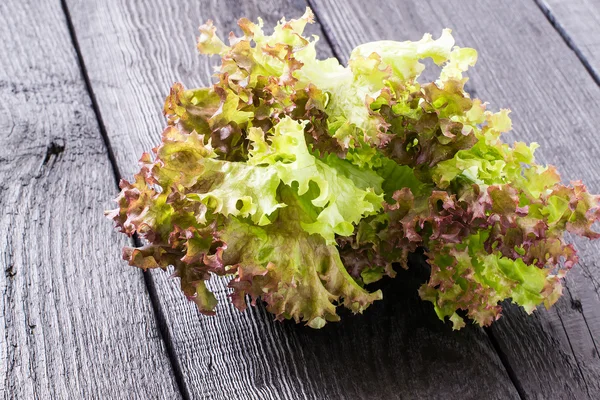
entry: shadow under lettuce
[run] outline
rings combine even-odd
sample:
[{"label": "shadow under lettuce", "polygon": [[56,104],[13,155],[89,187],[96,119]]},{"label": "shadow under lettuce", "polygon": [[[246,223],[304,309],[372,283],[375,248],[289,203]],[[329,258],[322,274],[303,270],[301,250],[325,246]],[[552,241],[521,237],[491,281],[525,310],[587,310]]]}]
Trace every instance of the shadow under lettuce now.
[{"label": "shadow under lettuce", "polygon": [[[484,330],[471,324],[459,331],[452,331],[452,323],[438,320],[431,304],[420,299],[417,290],[429,277],[428,267],[422,255],[415,254],[410,257],[408,271],[396,266],[397,276],[393,279],[386,278],[369,286],[369,290],[382,289],[384,299],[374,303],[360,316],[339,307],[341,321],[327,324],[321,329],[317,330],[289,321],[282,322],[282,329],[277,329],[281,340],[288,340],[293,346],[292,353],[285,356],[296,367],[299,380],[305,380],[306,392],[313,393],[319,398],[378,399],[405,398],[447,398],[453,394],[466,398],[512,398],[518,395]],[[268,318],[264,305],[259,303],[259,313]]]}]

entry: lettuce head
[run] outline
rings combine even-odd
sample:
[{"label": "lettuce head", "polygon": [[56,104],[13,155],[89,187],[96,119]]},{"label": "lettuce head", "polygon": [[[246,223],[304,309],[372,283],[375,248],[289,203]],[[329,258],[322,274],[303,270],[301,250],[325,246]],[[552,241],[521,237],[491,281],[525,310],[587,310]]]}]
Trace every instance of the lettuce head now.
[{"label": "lettuce head", "polygon": [[[419,290],[420,297],[431,302],[440,319],[448,318],[456,330],[465,325],[464,316],[479,325],[488,325],[502,314],[500,302],[509,298],[530,313],[540,304],[550,307],[562,293],[561,277],[577,262],[576,250],[562,239],[566,231],[593,239],[600,237],[591,227],[600,217],[597,196],[590,195],[581,181],[563,185],[555,168],[534,163],[535,144],[505,144],[500,137],[512,128],[508,110],[488,111],[487,104],[465,92],[466,70],[477,62],[476,50],[457,47],[448,28],[436,39],[427,34],[417,42],[378,41],[357,46],[345,67],[335,59],[317,60],[316,37],[303,37],[304,27],[314,19],[309,9],[301,18],[278,23],[271,35],[265,34],[262,21],[239,20],[242,36],[231,34],[226,45],[210,21],[200,27],[199,53],[222,58],[211,87],[188,89],[176,82],[165,101],[164,112],[168,124],[157,147],[140,158],[140,169],[131,182],[122,181],[116,209],[106,213],[124,234],[141,236],[147,244],[139,248],[124,248],[123,255],[130,265],[144,269],[172,267],[184,293],[205,314],[215,314],[218,302],[205,283],[214,276],[229,276],[230,299],[241,310],[261,299],[276,319],[293,319],[317,329],[338,318],[338,305],[360,314],[383,294],[365,286],[384,277],[395,277],[395,268],[411,268],[407,256],[421,247],[431,268],[430,278]],[[442,67],[438,80],[424,83],[418,79],[425,68],[424,58]]]}]

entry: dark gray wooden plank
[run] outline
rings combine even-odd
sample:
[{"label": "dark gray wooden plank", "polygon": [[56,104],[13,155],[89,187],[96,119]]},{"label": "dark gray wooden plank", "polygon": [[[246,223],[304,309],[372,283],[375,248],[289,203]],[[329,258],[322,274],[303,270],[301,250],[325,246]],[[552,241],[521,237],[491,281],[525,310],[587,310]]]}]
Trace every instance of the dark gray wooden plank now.
[{"label": "dark gray wooden plank", "polygon": [[[468,74],[471,79],[468,84],[472,93],[491,103],[491,108],[510,107],[516,132],[506,135],[506,141],[516,140],[537,141],[542,145],[537,155],[544,161],[556,164],[566,180],[582,178],[594,192],[600,191],[597,131],[600,121],[597,104],[600,100],[600,89],[533,2],[514,2],[449,0],[444,2],[415,0],[403,2],[401,6],[392,0],[378,2],[376,8],[369,8],[363,1],[315,1],[315,12],[324,25],[335,50],[346,56],[356,44],[381,39],[416,40],[426,31],[439,35],[444,27],[453,28],[459,45],[479,49],[479,63]],[[600,398],[600,361],[598,353],[600,334],[600,289],[599,244],[581,240],[578,244],[582,262],[572,270],[566,281],[567,291],[560,301],[551,311],[539,310],[531,317],[513,306],[507,307],[504,317],[493,325],[490,331],[505,355],[523,396],[527,398]]]},{"label": "dark gray wooden plank", "polygon": [[160,336],[141,272],[124,267],[115,256],[126,240],[113,232],[103,217],[103,211],[109,204],[106,200],[115,192],[116,184],[73,48],[63,11],[59,1],[28,1],[7,0],[0,2],[0,182],[0,355],[0,397],[6,399],[123,399],[180,398]]},{"label": "dark gray wooden plank", "polygon": [[600,84],[600,3],[596,0],[534,0],[566,42],[577,55],[593,77],[597,84]]},{"label": "dark gray wooden plank", "polygon": [[[345,315],[341,324],[328,324],[321,332],[289,323],[275,323],[262,307],[239,314],[227,301],[224,280],[213,282],[212,287],[221,303],[215,317],[200,316],[193,304],[183,298],[176,283],[160,272],[153,276],[190,397],[231,398],[307,398],[311,399],[340,398],[447,398],[450,393],[469,398],[487,397],[491,399],[517,398],[517,394],[488,339],[481,329],[471,328],[452,334],[450,327],[437,323],[432,308],[418,299],[416,294],[419,278],[404,272],[383,292],[389,299],[375,305],[362,316]],[[266,26],[273,26],[281,16],[298,17],[304,12],[305,2],[260,1],[252,2],[217,1],[187,2],[167,5],[159,0],[126,2],[107,0],[92,3],[72,0],[68,4],[96,98],[120,168],[126,177],[131,177],[137,167],[136,158],[156,145],[165,123],[160,111],[171,82],[181,81],[188,87],[208,85],[212,67],[218,60],[198,56],[194,50],[198,25],[211,18],[222,34],[234,29],[238,17],[263,17]],[[323,40],[318,48],[323,58],[332,54]],[[318,24],[309,29],[322,36]]]}]

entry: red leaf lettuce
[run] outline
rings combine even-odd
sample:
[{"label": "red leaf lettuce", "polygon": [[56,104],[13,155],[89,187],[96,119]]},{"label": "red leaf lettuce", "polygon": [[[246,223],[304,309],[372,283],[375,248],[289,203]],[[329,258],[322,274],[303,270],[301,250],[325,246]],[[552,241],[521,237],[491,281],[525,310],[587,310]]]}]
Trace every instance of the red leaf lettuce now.
[{"label": "red leaf lettuce", "polygon": [[[407,254],[423,247],[431,268],[430,280],[419,289],[420,297],[431,302],[440,320],[449,317],[456,329],[465,325],[459,311],[479,325],[488,325],[501,315],[500,301],[509,298],[529,312],[542,303],[549,308],[562,292],[560,277],[578,261],[574,247],[563,242],[564,231],[591,238],[600,236],[590,228],[599,218],[598,197],[589,194],[581,181],[563,185],[555,168],[534,163],[535,144],[501,142],[501,134],[512,129],[507,109],[494,113],[465,91],[463,73],[477,61],[474,49],[456,47],[449,29],[436,40],[427,34],[418,42],[379,41],[355,47],[346,68],[333,59],[317,60],[315,46],[318,39],[302,37],[304,27],[314,19],[309,9],[300,19],[279,22],[272,35],[264,35],[261,22],[239,21],[243,36],[230,35],[228,46],[217,36],[211,22],[200,27],[199,52],[222,57],[212,87],[187,90],[175,83],[163,107],[168,123],[159,146],[140,160],[141,169],[132,182],[122,181],[117,209],[107,213],[127,235],[139,234],[148,245],[123,250],[129,264],[143,269],[172,267],[185,295],[196,302],[201,313],[214,314],[217,302],[204,283],[214,275],[230,277],[231,299],[238,309],[246,308],[245,296],[263,300],[277,319],[291,318],[317,328],[339,319],[335,309],[340,304],[358,314],[383,296],[380,291],[370,292],[364,286],[386,276],[395,277],[394,262],[408,269]],[[425,57],[442,67],[438,81],[419,83]]]}]

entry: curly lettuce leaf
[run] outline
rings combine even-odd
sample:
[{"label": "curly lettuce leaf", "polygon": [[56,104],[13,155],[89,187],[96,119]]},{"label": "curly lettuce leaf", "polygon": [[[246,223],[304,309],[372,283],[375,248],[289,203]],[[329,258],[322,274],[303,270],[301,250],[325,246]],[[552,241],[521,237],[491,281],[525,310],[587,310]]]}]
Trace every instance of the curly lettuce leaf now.
[{"label": "curly lettuce leaf", "polygon": [[361,287],[348,273],[343,265],[336,247],[326,242],[321,236],[308,233],[302,226],[314,224],[318,218],[310,199],[318,194],[316,187],[299,196],[291,187],[284,185],[280,193],[282,200],[289,206],[279,211],[278,219],[272,224],[262,227],[255,226],[233,219],[222,235],[229,248],[223,253],[226,264],[234,265],[237,273],[229,285],[234,289],[233,302],[238,308],[244,309],[246,304],[244,298],[247,293],[254,299],[261,298],[267,303],[267,309],[279,319],[292,318],[298,322],[304,321],[313,328],[320,328],[328,321],[339,321],[334,303],[338,302],[355,313],[360,313],[374,301],[383,298],[380,291],[370,293]]},{"label": "curly lettuce leaf", "polygon": [[298,123],[286,117],[274,127],[274,131],[270,138],[270,146],[265,140],[263,132],[259,129],[253,130],[250,134],[250,138],[253,144],[248,164],[270,166],[277,170],[278,175],[283,183],[289,186],[297,186],[299,195],[303,195],[309,190],[311,183],[315,185],[319,195],[310,201],[313,206],[321,210],[314,222],[303,222],[302,227],[306,232],[319,234],[330,244],[335,243],[335,235],[346,236],[352,234],[354,227],[364,216],[374,214],[381,209],[384,195],[375,193],[375,188],[371,187],[363,189],[357,187],[353,181],[314,156],[310,153],[304,139],[304,128],[307,123]]}]

